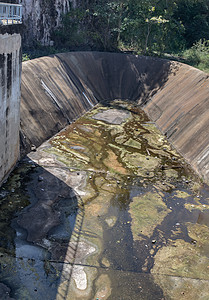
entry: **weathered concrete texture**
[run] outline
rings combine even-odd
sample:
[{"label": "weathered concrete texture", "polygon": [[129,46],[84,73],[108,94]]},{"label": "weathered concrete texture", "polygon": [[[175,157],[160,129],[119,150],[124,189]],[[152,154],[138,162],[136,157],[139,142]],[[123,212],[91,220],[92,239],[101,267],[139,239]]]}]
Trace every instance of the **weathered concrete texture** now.
[{"label": "weathered concrete texture", "polygon": [[180,152],[205,181],[209,182],[209,137],[207,130],[209,121],[207,115],[209,107],[208,94],[208,75],[187,65],[155,58],[121,54],[90,52],[76,52],[72,53],[59,54],[53,57],[42,58],[25,63],[23,67],[22,104],[21,112],[22,132],[25,137],[23,149],[29,150],[31,144],[39,145],[73,119],[82,114],[98,101],[108,104],[109,100],[118,99],[127,99],[135,102],[144,108],[145,112],[154,120],[160,129]]},{"label": "weathered concrete texture", "polygon": [[0,183],[7,176],[8,172],[12,169],[16,162],[19,157],[19,133],[20,111],[20,91],[21,69],[21,38],[20,34],[9,34],[0,34],[0,138]]},{"label": "weathered concrete texture", "polygon": [[64,66],[56,56],[54,57],[46,57],[27,62],[23,64],[22,84],[21,123],[21,140],[23,144],[23,149],[25,149],[29,152],[32,144],[38,146],[43,142],[62,129],[68,124],[83,114],[97,103],[90,89],[77,77],[73,75],[73,69],[71,72],[67,72]]},{"label": "weathered concrete texture", "polygon": [[201,176],[203,176],[206,181],[209,181],[209,133],[208,135],[209,121],[208,117],[209,109],[209,98],[208,94],[209,88],[209,76],[203,72],[187,66],[187,65],[178,64],[176,71],[169,76],[165,86],[151,99],[145,108],[145,112],[147,112],[151,119],[154,120],[163,133],[167,136],[170,141]]}]

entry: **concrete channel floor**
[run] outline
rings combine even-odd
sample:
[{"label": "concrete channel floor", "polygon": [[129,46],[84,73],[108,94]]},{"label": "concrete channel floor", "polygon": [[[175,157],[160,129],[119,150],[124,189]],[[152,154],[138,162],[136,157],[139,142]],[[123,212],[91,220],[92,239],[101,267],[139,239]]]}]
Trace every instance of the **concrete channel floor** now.
[{"label": "concrete channel floor", "polygon": [[130,102],[115,100],[107,106],[99,105],[23,159],[0,190],[0,299],[44,299],[48,300],[77,299],[101,300],[106,299],[118,300],[159,299],[209,299],[209,188],[192,171],[182,158],[172,147],[142,111]]}]

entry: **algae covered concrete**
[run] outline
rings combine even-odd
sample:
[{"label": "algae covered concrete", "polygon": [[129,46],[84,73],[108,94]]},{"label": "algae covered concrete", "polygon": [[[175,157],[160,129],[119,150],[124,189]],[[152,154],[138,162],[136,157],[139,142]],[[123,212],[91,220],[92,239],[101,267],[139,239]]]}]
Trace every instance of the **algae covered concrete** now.
[{"label": "algae covered concrete", "polygon": [[1,218],[0,227],[1,240],[0,249],[0,288],[3,294],[15,299],[90,299],[119,299],[123,300],[154,299],[205,299],[209,298],[208,285],[209,189],[194,173],[145,114],[135,104],[128,101],[115,100],[107,105],[98,105],[26,157],[10,177],[0,191]]}]

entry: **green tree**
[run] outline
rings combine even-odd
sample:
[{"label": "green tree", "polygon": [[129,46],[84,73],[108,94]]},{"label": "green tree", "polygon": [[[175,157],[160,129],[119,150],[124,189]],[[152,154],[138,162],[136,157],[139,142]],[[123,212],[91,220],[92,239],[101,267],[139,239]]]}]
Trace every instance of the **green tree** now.
[{"label": "green tree", "polygon": [[209,38],[209,1],[207,0],[178,0],[176,6],[174,10],[174,19],[182,23],[185,29],[184,35],[183,35],[186,42],[186,47],[191,47],[193,44],[201,39],[205,39],[208,40]]},{"label": "green tree", "polygon": [[73,47],[77,49],[83,45],[88,48],[93,49],[109,51],[114,51],[120,48],[121,43],[127,49],[133,49],[145,54],[156,52],[158,53],[166,51],[171,52],[174,48],[178,49],[183,48],[184,44],[182,37],[184,31],[184,27],[181,22],[175,19],[173,15],[177,5],[175,2],[166,0],[143,0],[139,1],[131,0],[90,0],[81,3],[79,7],[71,10],[68,14],[64,16],[62,27],[56,32],[55,39],[57,45],[71,49]]},{"label": "green tree", "polygon": [[184,29],[181,23],[177,21],[173,18],[173,10],[175,6],[173,1],[168,1],[164,0],[158,1],[154,0],[150,1],[151,0],[136,1],[130,0],[128,7],[128,12],[124,20],[124,24],[123,41],[126,45],[130,45],[134,48],[137,48],[140,52],[145,53],[149,52],[152,53],[153,51],[157,52],[172,51],[172,48],[182,47],[183,43],[182,38],[182,33]]},{"label": "green tree", "polygon": [[97,3],[90,9],[88,11],[91,16],[92,23],[89,25],[91,26],[89,31],[91,35],[96,42],[99,42],[104,50],[112,50],[117,49],[119,40],[120,40],[120,36],[122,28],[122,19],[123,21],[125,11],[127,7],[127,1],[97,1]]},{"label": "green tree", "polygon": [[62,27],[56,31],[55,36],[56,44],[62,44],[63,47],[81,46],[83,44],[88,45],[92,48],[108,51],[117,50],[119,41],[122,29],[122,24],[128,1],[127,0],[121,1],[117,0],[113,1],[101,0],[89,1],[87,6],[86,2],[81,4],[80,7],[71,10],[68,14],[63,17]]}]

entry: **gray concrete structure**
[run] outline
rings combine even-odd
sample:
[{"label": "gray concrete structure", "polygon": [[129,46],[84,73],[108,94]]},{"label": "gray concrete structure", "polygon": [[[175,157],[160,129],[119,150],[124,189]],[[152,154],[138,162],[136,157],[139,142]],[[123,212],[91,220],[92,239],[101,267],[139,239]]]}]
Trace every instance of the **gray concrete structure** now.
[{"label": "gray concrete structure", "polygon": [[19,134],[20,112],[20,93],[21,71],[21,36],[16,27],[11,25],[9,26],[2,26],[0,30],[0,183],[4,180],[15,165],[19,157]]}]

